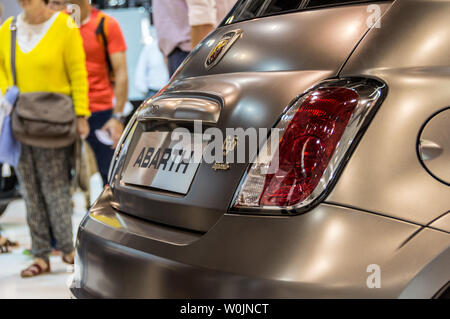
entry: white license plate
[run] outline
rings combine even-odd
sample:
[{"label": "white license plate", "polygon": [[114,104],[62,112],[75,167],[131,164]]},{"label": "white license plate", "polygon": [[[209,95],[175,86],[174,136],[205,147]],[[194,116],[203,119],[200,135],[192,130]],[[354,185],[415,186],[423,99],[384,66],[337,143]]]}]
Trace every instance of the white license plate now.
[{"label": "white license plate", "polygon": [[204,147],[208,141],[203,140],[201,133],[196,139],[194,134],[190,134],[190,138],[176,141],[172,141],[171,136],[171,132],[144,132],[140,137],[126,168],[122,178],[122,181],[128,184],[150,187],[182,194],[187,194],[199,165],[199,160],[194,159],[193,152],[196,146]]}]

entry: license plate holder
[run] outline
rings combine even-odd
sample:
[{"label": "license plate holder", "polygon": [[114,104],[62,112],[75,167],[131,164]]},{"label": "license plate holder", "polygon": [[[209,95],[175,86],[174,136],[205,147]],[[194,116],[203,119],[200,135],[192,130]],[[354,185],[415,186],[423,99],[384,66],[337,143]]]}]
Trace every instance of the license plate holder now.
[{"label": "license plate holder", "polygon": [[195,157],[193,151],[201,147],[201,151],[208,142],[203,134],[187,134],[191,137],[177,140],[172,139],[172,132],[143,132],[140,137],[134,149],[122,176],[122,181],[127,184],[135,185],[153,188],[185,195],[187,194],[197,171],[201,160]]}]

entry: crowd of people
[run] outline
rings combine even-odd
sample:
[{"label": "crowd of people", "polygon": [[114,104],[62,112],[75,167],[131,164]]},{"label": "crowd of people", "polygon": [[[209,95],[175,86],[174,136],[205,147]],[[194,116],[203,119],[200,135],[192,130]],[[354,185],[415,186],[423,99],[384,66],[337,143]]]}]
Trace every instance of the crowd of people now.
[{"label": "crowd of people", "polygon": [[[114,149],[124,129],[124,107],[128,98],[127,45],[118,21],[95,7],[90,0],[17,0],[23,11],[15,17],[8,17],[0,26],[0,88],[3,96],[13,85],[23,94],[37,92],[49,92],[70,97],[76,118],[77,141],[69,146],[56,147],[51,143],[38,146],[22,142],[19,161],[15,168],[27,210],[27,220],[31,237],[33,262],[20,272],[22,277],[31,277],[50,272],[49,256],[54,246],[62,253],[62,260],[71,265],[74,261],[74,248],[72,228],[71,182],[70,172],[72,168],[75,144],[82,140],[89,145],[95,155],[98,170],[105,185]],[[213,30],[237,0],[152,0],[154,25],[158,41],[157,45],[164,58],[166,69],[156,71],[152,66],[152,49],[142,51],[139,65],[148,65],[148,68],[138,67],[141,73],[140,79],[148,83],[140,83],[146,97],[151,97],[168,79],[167,73],[171,76],[191,51],[207,34]],[[67,8],[68,3],[79,7],[79,24],[77,27]],[[98,136],[106,134],[111,142],[107,143]],[[7,244],[7,239],[0,236],[0,245]]]}]

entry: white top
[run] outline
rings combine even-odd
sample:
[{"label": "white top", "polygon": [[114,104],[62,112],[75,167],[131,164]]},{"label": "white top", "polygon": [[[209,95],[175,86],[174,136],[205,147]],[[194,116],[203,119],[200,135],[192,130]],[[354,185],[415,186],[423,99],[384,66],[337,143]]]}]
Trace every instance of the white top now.
[{"label": "white top", "polygon": [[217,11],[215,5],[215,0],[186,0],[188,7],[188,11],[189,23],[191,26],[209,24],[216,25],[217,21]]},{"label": "white top", "polygon": [[149,89],[159,91],[168,82],[169,78],[167,68],[164,61],[164,57],[158,47],[156,37],[153,37],[153,41],[150,43],[145,45],[142,50],[136,67],[135,80],[135,85],[138,90],[145,95]]},{"label": "white top", "polygon": [[217,26],[231,9],[237,1],[235,0],[186,0],[188,7],[189,24],[192,26],[208,24],[212,25]]},{"label": "white top", "polygon": [[58,16],[60,12],[55,12],[46,22],[39,24],[30,24],[24,21],[24,17],[23,13],[19,14],[17,20],[17,42],[22,52],[27,53],[33,50],[42,39]]}]

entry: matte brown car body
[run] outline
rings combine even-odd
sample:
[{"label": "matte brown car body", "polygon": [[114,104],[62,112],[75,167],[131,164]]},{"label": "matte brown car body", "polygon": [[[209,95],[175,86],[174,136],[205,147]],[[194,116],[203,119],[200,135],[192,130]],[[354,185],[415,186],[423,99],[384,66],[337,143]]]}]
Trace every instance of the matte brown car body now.
[{"label": "matte brown car body", "polygon": [[[125,184],[121,180],[128,154],[137,143],[131,133],[123,138],[132,139],[113,162],[111,182],[82,222],[78,232],[76,270],[72,293],[78,297],[171,298],[433,298],[443,295],[450,278],[450,193],[448,169],[450,165],[450,124],[447,110],[450,103],[450,1],[400,0],[371,3],[359,3],[308,9],[222,25],[196,48],[159,98],[214,98],[221,103],[220,115],[212,127],[271,128],[292,99],[325,79],[353,77],[375,78],[386,84],[388,93],[339,175],[322,200],[308,210],[292,216],[266,216],[231,212],[230,206],[249,163],[233,164],[228,171],[214,171],[209,164],[201,163],[187,194],[183,196]],[[212,48],[226,32],[242,29],[242,35],[214,67],[207,69],[204,64]],[[369,288],[367,266],[377,264],[381,271],[381,288]],[[380,28],[367,24],[370,4],[380,6]]]}]

